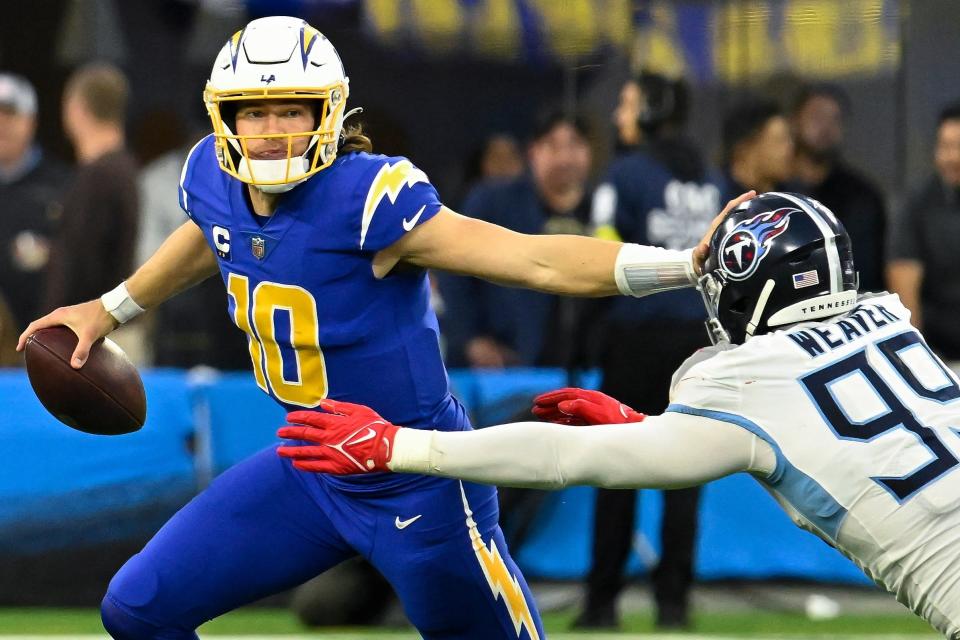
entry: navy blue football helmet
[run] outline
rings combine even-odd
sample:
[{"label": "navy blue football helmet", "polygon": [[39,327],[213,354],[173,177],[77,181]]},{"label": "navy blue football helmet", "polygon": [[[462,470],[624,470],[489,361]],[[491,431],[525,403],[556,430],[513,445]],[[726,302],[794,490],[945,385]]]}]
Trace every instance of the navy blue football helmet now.
[{"label": "navy blue football helmet", "polygon": [[766,333],[779,326],[835,315],[851,309],[856,302],[858,283],[849,236],[832,212],[814,199],[793,193],[768,192],[744,203],[727,215],[711,237],[709,252],[699,284],[709,316],[708,331],[714,344],[725,341],[740,344],[751,336]]}]

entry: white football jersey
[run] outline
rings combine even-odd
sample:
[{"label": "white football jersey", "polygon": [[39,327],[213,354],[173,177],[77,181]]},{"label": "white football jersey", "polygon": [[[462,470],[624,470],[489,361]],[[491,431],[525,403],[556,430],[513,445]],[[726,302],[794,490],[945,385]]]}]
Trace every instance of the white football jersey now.
[{"label": "white football jersey", "polygon": [[775,472],[761,480],[797,524],[830,542],[880,585],[950,638],[960,638],[960,598],[956,589],[960,574],[960,388],[957,377],[930,351],[920,334],[909,323],[909,312],[895,295],[862,296],[852,311],[825,321],[802,323],[774,333],[758,336],[735,348],[702,350],[682,367],[675,377],[669,411],[698,415],[737,424],[770,444],[778,457]]}]

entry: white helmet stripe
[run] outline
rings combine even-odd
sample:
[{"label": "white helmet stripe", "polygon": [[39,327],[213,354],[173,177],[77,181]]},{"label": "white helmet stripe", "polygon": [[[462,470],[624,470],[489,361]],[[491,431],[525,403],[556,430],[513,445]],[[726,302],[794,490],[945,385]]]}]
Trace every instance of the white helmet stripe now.
[{"label": "white helmet stripe", "polygon": [[804,201],[788,193],[778,192],[772,192],[771,195],[777,195],[794,203],[811,218],[823,234],[828,261],[830,288],[830,293],[836,293],[843,290],[843,277],[838,250],[836,246],[836,235],[824,221],[821,216]]},{"label": "white helmet stripe", "polygon": [[764,310],[775,286],[775,281],[772,279],[768,279],[763,288],[756,304],[751,319],[746,328],[746,336],[749,337],[753,335],[756,329],[759,324]]}]

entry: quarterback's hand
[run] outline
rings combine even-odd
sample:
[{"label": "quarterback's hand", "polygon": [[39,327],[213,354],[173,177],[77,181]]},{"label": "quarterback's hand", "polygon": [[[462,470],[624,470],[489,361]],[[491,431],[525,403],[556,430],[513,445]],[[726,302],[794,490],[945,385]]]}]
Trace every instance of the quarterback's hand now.
[{"label": "quarterback's hand", "polygon": [[542,394],[535,398],[532,412],[539,418],[546,421],[562,424],[579,425],[616,424],[638,422],[643,421],[646,415],[637,411],[609,396],[598,391],[575,388],[564,388]]},{"label": "quarterback's hand", "polygon": [[696,274],[699,276],[703,274],[703,266],[709,254],[709,244],[714,232],[727,214],[741,204],[757,196],[756,191],[751,190],[742,194],[736,198],[728,202],[724,209],[715,217],[705,235],[693,250],[693,264]]},{"label": "quarterback's hand", "polygon": [[389,471],[387,464],[392,454],[394,437],[400,428],[386,421],[374,411],[366,406],[329,400],[321,401],[320,406],[324,411],[297,411],[286,414],[289,424],[278,430],[278,436],[284,439],[307,441],[314,444],[279,447],[277,451],[280,456],[290,458],[297,469],[338,475]]},{"label": "quarterback's hand", "polygon": [[31,322],[19,337],[17,351],[23,350],[29,337],[40,329],[62,325],[69,327],[78,336],[78,343],[71,357],[70,365],[77,370],[86,362],[91,348],[94,343],[114,330],[118,325],[117,321],[107,312],[98,298],[81,304],[58,308],[45,316]]}]

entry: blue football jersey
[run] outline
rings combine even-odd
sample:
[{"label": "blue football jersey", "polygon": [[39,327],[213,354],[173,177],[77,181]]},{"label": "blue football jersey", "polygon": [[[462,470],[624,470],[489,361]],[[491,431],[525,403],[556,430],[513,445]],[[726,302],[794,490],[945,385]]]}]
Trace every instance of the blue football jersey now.
[{"label": "blue football jersey", "polygon": [[180,178],[180,205],[201,229],[217,256],[228,295],[228,311],[235,324],[246,333],[257,386],[289,410],[316,407],[323,397],[367,405],[396,424],[453,430],[469,428],[463,409],[451,396],[439,346],[437,318],[430,305],[429,281],[422,270],[397,271],[380,280],[371,271],[374,255],[438,213],[442,203],[426,175],[405,158],[354,152],[338,157],[333,164],[283,196],[274,215],[266,219],[254,214],[245,191],[248,186],[222,172],[216,161],[213,136],[205,137],[190,151]]}]

